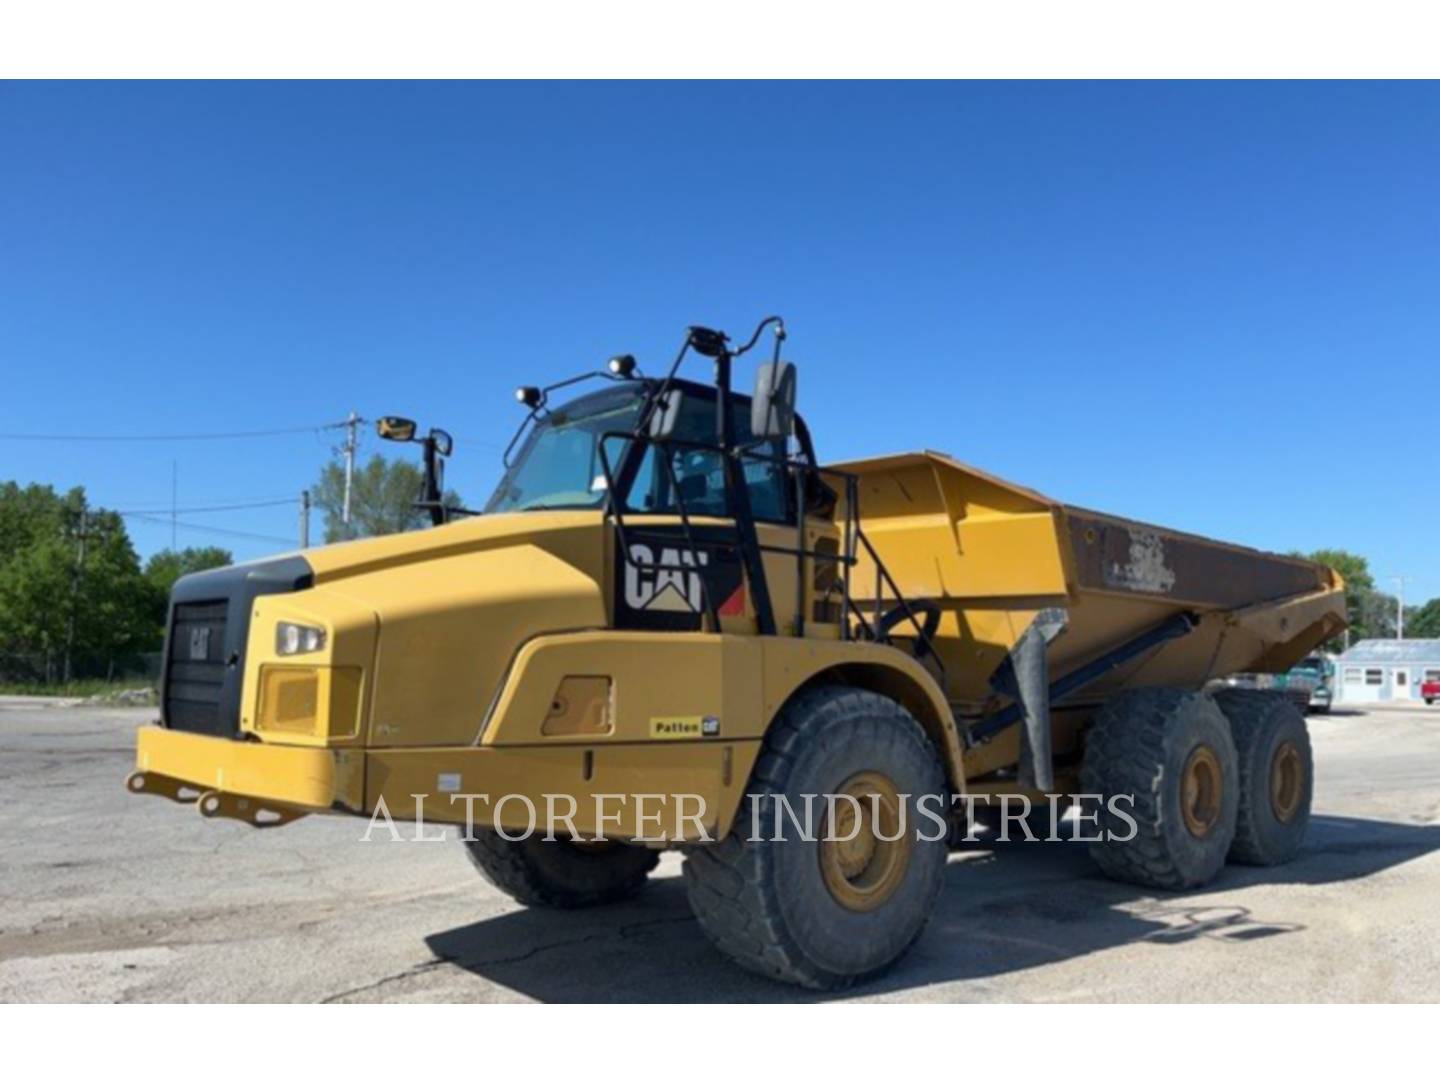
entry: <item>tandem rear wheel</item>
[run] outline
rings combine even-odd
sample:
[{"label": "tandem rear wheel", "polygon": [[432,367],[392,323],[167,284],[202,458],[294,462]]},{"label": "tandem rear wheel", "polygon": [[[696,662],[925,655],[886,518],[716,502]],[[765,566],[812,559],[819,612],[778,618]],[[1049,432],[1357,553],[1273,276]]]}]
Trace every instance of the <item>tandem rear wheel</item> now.
[{"label": "tandem rear wheel", "polygon": [[[914,718],[896,702],[872,692],[840,686],[821,686],[800,692],[772,724],[736,821],[724,840],[690,849],[683,867],[690,904],[705,934],[727,956],[753,972],[811,988],[836,989],[878,974],[898,960],[917,940],[934,911],[947,857],[944,822],[916,816],[921,797],[943,818],[947,783],[937,753]],[[813,829],[802,837],[791,819],[775,811],[778,796],[803,817],[807,795],[815,808]]]},{"label": "tandem rear wheel", "polygon": [[[1224,690],[1212,696],[1172,689],[1148,688],[1121,693],[1102,708],[1087,738],[1081,790],[1104,796],[1099,821],[1101,839],[1090,846],[1092,855],[1106,875],[1126,882],[1169,889],[1195,888],[1212,880],[1226,861],[1256,865],[1275,865],[1293,859],[1302,844],[1308,824],[1313,783],[1313,762],[1305,720],[1297,706],[1282,694],[1244,689]],[[1111,803],[1120,795],[1119,809],[1134,821],[1133,830]]]},{"label": "tandem rear wheel", "polygon": [[1117,694],[1101,709],[1087,737],[1081,780],[1081,792],[1102,796],[1098,817],[1099,839],[1089,845],[1092,857],[1108,877],[1133,884],[1179,890],[1209,883],[1223,866],[1235,835],[1240,796],[1237,755],[1227,718],[1215,701],[1204,694],[1166,688],[1143,688]]},{"label": "tandem rear wheel", "polygon": [[1305,718],[1298,705],[1281,694],[1247,689],[1231,689],[1218,692],[1214,698],[1230,722],[1238,760],[1240,791],[1236,833],[1230,852],[1231,861],[1253,865],[1276,865],[1292,860],[1302,845],[1308,826],[1313,788],[1313,758]]}]

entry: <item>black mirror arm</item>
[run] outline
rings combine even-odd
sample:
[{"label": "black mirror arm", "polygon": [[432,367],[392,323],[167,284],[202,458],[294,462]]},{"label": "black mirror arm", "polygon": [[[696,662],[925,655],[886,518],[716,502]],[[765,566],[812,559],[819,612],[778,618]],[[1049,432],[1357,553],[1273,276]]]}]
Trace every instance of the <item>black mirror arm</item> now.
[{"label": "black mirror arm", "polygon": [[440,471],[436,442],[432,435],[423,441],[423,460],[424,472],[422,497],[418,504],[428,510],[433,525],[444,524],[446,520],[442,497]]},{"label": "black mirror arm", "polygon": [[760,321],[748,342],[732,353],[734,357],[742,356],[757,344],[765,328],[771,325],[775,325],[775,346],[774,359],[779,360],[781,344],[785,339],[786,333],[783,318],[777,315],[770,315]]}]

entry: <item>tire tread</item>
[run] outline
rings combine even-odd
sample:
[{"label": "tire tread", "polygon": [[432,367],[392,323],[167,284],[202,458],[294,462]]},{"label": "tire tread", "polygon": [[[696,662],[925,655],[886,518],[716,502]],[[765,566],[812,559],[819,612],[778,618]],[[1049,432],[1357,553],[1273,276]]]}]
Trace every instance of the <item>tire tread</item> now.
[{"label": "tire tread", "polygon": [[[879,973],[835,976],[809,959],[787,927],[773,879],[767,874],[760,843],[746,842],[753,826],[751,796],[759,794],[768,806],[769,796],[782,793],[804,747],[842,725],[854,731],[869,727],[872,736],[907,739],[933,758],[934,750],[918,723],[899,704],[871,691],[824,684],[800,692],[773,722],[735,821],[725,838],[715,843],[698,845],[688,853],[683,870],[692,909],[709,940],[731,960],[756,974],[817,989],[837,989]],[[943,775],[936,760],[937,786],[943,790]],[[941,881],[937,874],[935,893]]]},{"label": "tire tread", "polygon": [[[598,885],[580,886],[561,885],[548,878],[536,866],[530,840],[510,840],[489,829],[476,829],[473,836],[463,839],[463,846],[470,861],[489,882],[524,905],[568,909],[596,906],[622,899],[638,890],[658,863],[659,853],[641,848],[625,847],[611,880]],[[557,839],[556,844],[569,842]]]}]

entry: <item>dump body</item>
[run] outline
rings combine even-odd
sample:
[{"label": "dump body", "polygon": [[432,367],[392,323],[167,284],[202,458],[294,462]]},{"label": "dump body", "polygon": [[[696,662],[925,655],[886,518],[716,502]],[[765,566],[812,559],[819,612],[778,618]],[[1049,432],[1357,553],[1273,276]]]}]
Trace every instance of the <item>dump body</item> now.
[{"label": "dump body", "polygon": [[[1057,706],[1092,706],[1123,688],[1154,686],[1200,688],[1207,680],[1240,671],[1283,672],[1346,625],[1342,580],[1328,567],[1066,505],[930,451],[847,463],[836,467],[859,475],[859,500],[865,532],[907,601],[936,603],[942,612],[934,648],[944,667],[947,694],[960,717],[980,717],[1001,707],[1007,698],[992,685],[992,677],[1039,613],[1053,608],[1063,612],[1064,629],[1048,646],[1049,672],[1058,679],[1179,614],[1195,616],[1193,630],[1153,646],[1064,698]],[[852,589],[861,600],[875,597],[874,567],[862,557]]]}]

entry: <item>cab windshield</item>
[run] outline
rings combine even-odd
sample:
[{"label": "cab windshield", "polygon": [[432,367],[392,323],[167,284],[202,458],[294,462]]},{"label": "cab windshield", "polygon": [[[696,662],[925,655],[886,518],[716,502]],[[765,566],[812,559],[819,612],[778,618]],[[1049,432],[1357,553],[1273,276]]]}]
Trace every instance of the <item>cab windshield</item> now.
[{"label": "cab windshield", "polygon": [[[602,507],[607,497],[605,470],[601,458],[601,444],[607,434],[633,432],[646,401],[643,384],[594,393],[545,414],[534,427],[485,508],[486,513],[552,509],[589,509]],[[621,505],[626,513],[675,514],[683,508],[691,514],[718,517],[732,516],[726,485],[724,458],[718,449],[694,445],[714,442],[716,426],[715,399],[691,386],[684,396],[671,443],[631,443],[619,437],[606,440],[605,453],[617,483],[625,486]],[[741,468],[755,519],[782,523],[791,517],[790,496],[784,465],[785,441],[751,439],[749,397],[732,396],[732,429],[738,442],[748,448]],[[626,446],[642,446],[640,453],[625,466]]]},{"label": "cab windshield", "polygon": [[[643,389],[638,386],[587,396],[546,413],[539,419],[486,506],[485,513],[564,508],[585,509],[601,507],[606,497],[605,477],[600,458],[600,438],[608,432],[632,432],[644,403]],[[618,452],[613,442],[608,449],[613,467]]]}]

